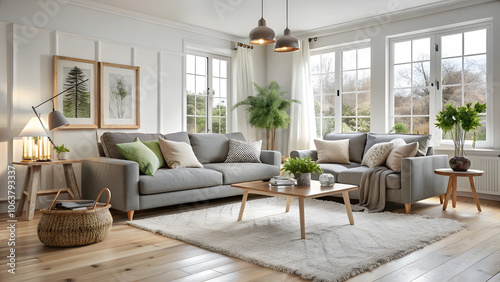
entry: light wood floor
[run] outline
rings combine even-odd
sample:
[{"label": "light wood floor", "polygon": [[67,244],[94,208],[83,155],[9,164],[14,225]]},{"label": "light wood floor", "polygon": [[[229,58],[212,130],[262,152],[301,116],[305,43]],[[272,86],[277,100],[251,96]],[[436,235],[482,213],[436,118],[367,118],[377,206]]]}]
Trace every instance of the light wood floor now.
[{"label": "light wood floor", "polygon": [[[41,214],[37,211],[34,220],[30,221],[19,220],[16,225],[16,276],[7,272],[6,257],[8,250],[7,214],[0,214],[0,281],[193,281],[303,281],[300,277],[286,274],[251,264],[244,261],[210,252],[185,243],[148,232],[127,225],[125,213],[113,212],[114,222],[111,234],[103,241],[97,244],[75,248],[53,248],[44,246],[38,239],[36,229]],[[432,198],[418,203],[412,206],[412,213],[434,217],[442,217],[454,219],[469,225],[467,229],[448,237],[425,248],[352,278],[348,281],[500,281],[500,202],[481,200],[482,213],[477,212],[473,199],[458,197],[457,208],[451,208],[451,202],[447,211],[443,211],[438,199]],[[134,219],[139,219],[154,215],[180,212],[233,202],[240,202],[241,196],[214,201],[136,212]],[[387,208],[393,212],[404,213],[403,205],[392,204]]]}]

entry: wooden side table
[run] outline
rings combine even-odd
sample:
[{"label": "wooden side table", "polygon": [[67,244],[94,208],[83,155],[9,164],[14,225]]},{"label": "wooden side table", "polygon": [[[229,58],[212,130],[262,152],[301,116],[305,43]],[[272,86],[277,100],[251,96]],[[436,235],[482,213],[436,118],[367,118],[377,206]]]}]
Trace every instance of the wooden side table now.
[{"label": "wooden side table", "polygon": [[466,171],[454,171],[449,168],[445,168],[441,169],[434,169],[436,174],[445,176],[449,176],[449,180],[445,199],[443,207],[443,210],[446,210],[450,195],[450,194],[453,189],[452,207],[455,208],[456,204],[457,177],[468,177],[469,179],[470,187],[473,194],[474,198],[478,211],[481,211],[481,209],[473,180],[473,176],[481,176],[485,173],[482,170],[470,169]]},{"label": "wooden side table", "polygon": [[73,163],[81,163],[83,160],[53,160],[49,162],[13,162],[14,165],[18,165],[27,166],[28,168],[24,181],[21,197],[17,208],[16,215],[19,218],[22,214],[25,202],[27,200],[26,220],[32,220],[34,216],[36,197],[37,196],[56,194],[61,189],[50,189],[38,191],[41,178],[41,167],[44,166],[56,165],[60,164],[63,165],[64,172],[67,188],[62,188],[62,192],[68,193],[70,199],[81,199],[81,197],[73,168]]}]

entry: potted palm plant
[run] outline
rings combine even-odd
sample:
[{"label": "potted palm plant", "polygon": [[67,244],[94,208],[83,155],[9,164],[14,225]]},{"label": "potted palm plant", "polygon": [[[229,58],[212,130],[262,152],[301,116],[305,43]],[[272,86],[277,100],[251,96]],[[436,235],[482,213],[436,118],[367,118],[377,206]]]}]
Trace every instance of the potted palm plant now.
[{"label": "potted palm plant", "polygon": [[310,185],[311,173],[323,173],[323,171],[317,163],[317,162],[311,160],[310,156],[303,158],[290,158],[285,161],[282,166],[281,170],[289,174],[293,175],[296,180],[297,178],[297,186],[306,186]]},{"label": "potted palm plant", "polygon": [[283,97],[286,91],[281,91],[281,87],[276,81],[272,81],[270,84],[262,87],[255,83],[254,84],[258,93],[256,96],[249,96],[244,100],[237,103],[232,107],[233,110],[238,107],[244,105],[248,105],[247,110],[249,114],[249,123],[254,127],[266,129],[267,150],[275,150],[276,129],[281,128],[287,128],[290,123],[290,115],[285,111],[290,107],[292,103],[300,103],[300,101],[293,99],[287,99]]},{"label": "potted palm plant", "polygon": [[[446,105],[444,110],[440,111],[436,117],[437,122],[435,124],[438,128],[442,129],[444,133],[450,132],[454,143],[454,157],[451,158],[449,162],[451,168],[455,171],[467,171],[471,164],[470,160],[466,157],[464,152],[465,136],[466,133],[471,131],[475,131],[477,128],[481,126],[479,114],[486,112],[486,103],[482,104],[478,102],[476,104],[468,103],[464,106],[454,108],[453,103]],[[476,135],[474,132],[473,143],[473,148],[475,147]]]}]

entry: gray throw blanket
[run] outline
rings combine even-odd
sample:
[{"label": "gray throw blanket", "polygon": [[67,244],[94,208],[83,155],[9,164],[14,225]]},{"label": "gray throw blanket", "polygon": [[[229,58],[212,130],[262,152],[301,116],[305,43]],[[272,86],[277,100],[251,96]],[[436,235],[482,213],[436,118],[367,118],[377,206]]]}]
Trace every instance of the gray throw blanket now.
[{"label": "gray throw blanket", "polygon": [[387,175],[393,172],[385,167],[379,166],[377,167],[371,168],[366,171],[362,174],[361,180],[359,188],[359,204],[353,206],[353,211],[380,212],[384,210],[386,201],[386,182],[385,180]]}]

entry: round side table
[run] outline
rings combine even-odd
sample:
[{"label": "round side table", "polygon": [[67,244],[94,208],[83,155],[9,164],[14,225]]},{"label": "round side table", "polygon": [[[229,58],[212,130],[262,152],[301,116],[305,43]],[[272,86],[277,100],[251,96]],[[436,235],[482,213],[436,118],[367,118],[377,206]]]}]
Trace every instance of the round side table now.
[{"label": "round side table", "polygon": [[450,194],[453,189],[452,207],[455,208],[456,204],[457,177],[468,177],[469,179],[470,187],[473,194],[474,198],[478,211],[481,211],[481,209],[475,188],[473,180],[473,176],[481,176],[485,173],[482,170],[470,169],[466,171],[454,171],[449,168],[444,168],[440,169],[434,169],[435,174],[446,176],[449,176],[449,180],[447,190],[443,207],[443,210],[446,210],[450,195]]}]

